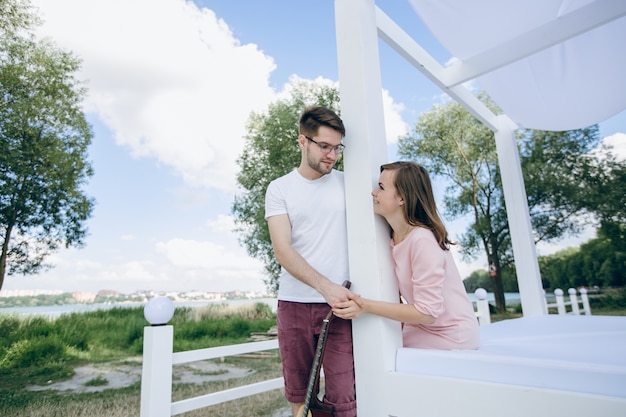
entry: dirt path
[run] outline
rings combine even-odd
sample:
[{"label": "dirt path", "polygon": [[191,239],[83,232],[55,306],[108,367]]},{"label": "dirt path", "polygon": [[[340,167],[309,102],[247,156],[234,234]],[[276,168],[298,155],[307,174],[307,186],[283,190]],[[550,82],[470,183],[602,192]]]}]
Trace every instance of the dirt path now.
[{"label": "dirt path", "polygon": [[[123,361],[92,364],[75,368],[75,374],[72,379],[58,382],[50,381],[46,386],[31,386],[26,389],[33,391],[50,390],[80,392],[95,392],[110,389],[115,389],[127,387],[141,380],[142,365],[140,357]],[[255,371],[250,369],[240,368],[226,364],[218,364],[208,361],[200,361],[174,367],[172,378],[175,383],[192,383],[199,384],[209,381],[225,380],[242,377]]]}]

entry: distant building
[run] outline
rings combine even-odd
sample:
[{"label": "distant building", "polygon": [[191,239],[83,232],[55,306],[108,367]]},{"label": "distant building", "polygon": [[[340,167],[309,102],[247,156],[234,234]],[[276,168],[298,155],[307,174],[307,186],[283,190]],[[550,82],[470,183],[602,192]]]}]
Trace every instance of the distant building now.
[{"label": "distant building", "polygon": [[101,290],[97,293],[96,297],[113,297],[118,296],[120,295],[119,291],[113,290]]},{"label": "distant building", "polygon": [[82,303],[89,303],[94,302],[97,296],[97,294],[96,293],[88,292],[72,292],[71,294],[72,296],[77,302]]}]

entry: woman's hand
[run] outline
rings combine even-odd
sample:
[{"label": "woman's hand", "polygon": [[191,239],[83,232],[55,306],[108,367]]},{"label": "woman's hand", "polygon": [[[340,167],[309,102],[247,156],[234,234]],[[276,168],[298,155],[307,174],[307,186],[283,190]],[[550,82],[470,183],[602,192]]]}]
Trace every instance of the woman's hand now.
[{"label": "woman's hand", "polygon": [[353,319],[358,317],[365,312],[365,300],[359,297],[358,301],[361,303],[357,303],[357,300],[351,299],[352,300],[338,302],[333,305],[333,311],[334,315],[340,318],[345,319]]}]

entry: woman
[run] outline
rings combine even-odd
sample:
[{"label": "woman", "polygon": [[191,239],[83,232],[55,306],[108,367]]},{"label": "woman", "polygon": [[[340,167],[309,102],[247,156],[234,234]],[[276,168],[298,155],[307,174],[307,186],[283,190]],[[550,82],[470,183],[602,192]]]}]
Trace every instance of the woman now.
[{"label": "woman", "polygon": [[438,349],[477,349],[479,345],[479,328],[472,304],[467,295],[449,248],[452,243],[448,238],[447,232],[438,214],[429,176],[423,167],[411,162],[395,162],[382,166],[378,187],[372,192],[375,213],[385,218],[390,227],[392,254],[401,297],[406,303],[390,303],[362,298],[362,307],[351,300],[335,304],[333,309],[336,316],[346,319],[353,319],[365,313],[376,315],[403,322],[403,346],[408,347]]}]

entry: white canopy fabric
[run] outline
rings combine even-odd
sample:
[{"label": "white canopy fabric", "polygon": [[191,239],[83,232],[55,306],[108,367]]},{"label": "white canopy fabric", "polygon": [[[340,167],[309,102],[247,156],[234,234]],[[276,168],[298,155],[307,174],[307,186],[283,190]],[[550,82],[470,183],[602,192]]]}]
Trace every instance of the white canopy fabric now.
[{"label": "white canopy fabric", "polygon": [[626,0],[409,0],[415,11],[436,38],[452,55],[460,60],[446,69],[447,85],[455,85],[474,78],[507,115],[520,126],[533,129],[562,131],[583,128],[605,120],[626,108]]}]

